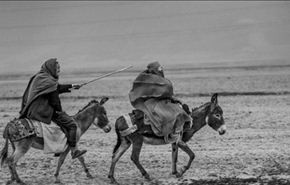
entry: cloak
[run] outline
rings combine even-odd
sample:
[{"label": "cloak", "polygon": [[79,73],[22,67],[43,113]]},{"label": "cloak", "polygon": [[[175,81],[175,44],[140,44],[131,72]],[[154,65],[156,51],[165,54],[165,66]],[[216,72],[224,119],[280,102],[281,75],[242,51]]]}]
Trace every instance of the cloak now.
[{"label": "cloak", "polygon": [[169,134],[181,132],[183,127],[184,123],[191,120],[190,118],[180,105],[175,103],[172,103],[171,99],[173,95],[173,87],[171,82],[167,79],[161,76],[154,74],[146,73],[146,71],[139,74],[133,83],[133,87],[129,93],[129,98],[131,103],[133,107],[140,110],[144,112],[145,116],[144,122],[151,125],[153,132],[158,136],[163,136],[168,137]]},{"label": "cloak", "polygon": [[40,96],[57,90],[58,82],[58,78],[56,78],[54,72],[51,71],[55,71],[54,66],[53,66],[49,64],[51,63],[47,62],[42,65],[41,69],[38,73],[31,77],[22,97],[22,101],[21,105],[20,116],[21,117],[25,116],[28,109],[32,102],[38,98]]}]

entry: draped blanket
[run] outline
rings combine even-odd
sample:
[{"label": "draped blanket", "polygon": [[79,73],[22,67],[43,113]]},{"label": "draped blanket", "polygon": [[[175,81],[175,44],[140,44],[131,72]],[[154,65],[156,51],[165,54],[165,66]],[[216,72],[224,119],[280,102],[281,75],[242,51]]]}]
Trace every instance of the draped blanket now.
[{"label": "draped blanket", "polygon": [[131,103],[134,107],[139,105],[139,101],[143,102],[150,98],[169,98],[173,96],[173,87],[171,82],[167,79],[157,75],[145,73],[146,72],[142,73],[138,76],[137,77],[133,83],[133,87],[129,94],[129,96]]},{"label": "draped blanket", "polygon": [[18,141],[25,138],[33,136],[36,136],[36,131],[33,125],[26,119],[17,119],[15,118],[9,122],[5,128],[3,135],[4,138],[8,138],[9,137],[11,141]]},{"label": "draped blanket", "polygon": [[65,135],[59,126],[52,122],[48,125],[39,121],[28,119],[14,119],[8,123],[5,129],[4,136],[3,134],[4,138],[5,138],[9,137],[13,142],[21,140],[25,138],[32,137],[38,137],[43,138],[44,143],[43,147],[44,153],[48,154],[51,153],[59,153],[64,152],[64,150],[68,147],[67,143],[67,139]]},{"label": "draped blanket", "polygon": [[133,83],[133,87],[129,94],[129,98],[132,106],[144,112],[145,116],[144,123],[150,124],[152,129],[157,136],[163,136],[167,139],[169,134],[173,134],[178,133],[182,130],[183,126],[186,121],[190,121],[190,117],[186,113],[179,104],[172,103],[171,98],[173,95],[173,87],[171,82],[167,79],[158,75],[150,74],[143,72],[137,77]]},{"label": "draped blanket", "polygon": [[34,100],[38,97],[44,94],[47,94],[56,90],[57,88],[58,83],[57,80],[47,73],[41,71],[32,77],[31,78],[25,91],[23,95],[21,107],[20,116],[21,117],[26,114],[26,112],[29,107]]},{"label": "draped blanket", "polygon": [[30,120],[33,124],[35,128],[37,135],[37,137],[39,137],[43,138],[44,143],[44,147],[43,150],[45,154],[61,153],[65,151],[65,150],[68,146],[67,142],[67,138],[64,133],[58,125],[55,124],[57,123],[52,122],[49,125],[35,120]]}]

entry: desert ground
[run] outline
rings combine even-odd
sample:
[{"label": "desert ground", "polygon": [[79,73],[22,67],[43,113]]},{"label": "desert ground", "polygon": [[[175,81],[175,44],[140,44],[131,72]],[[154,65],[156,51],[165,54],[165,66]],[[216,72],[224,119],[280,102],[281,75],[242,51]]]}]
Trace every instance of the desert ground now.
[{"label": "desert ground", "polygon": [[[165,70],[165,75],[172,81],[177,98],[188,104],[192,108],[199,106],[209,101],[212,93],[219,92],[218,101],[224,112],[224,117],[228,132],[222,136],[208,126],[204,127],[194,135],[188,144],[196,155],[191,167],[180,179],[171,175],[171,145],[154,146],[144,145],[140,157],[141,163],[151,176],[152,181],[146,181],[130,159],[131,149],[127,151],[117,164],[115,172],[115,178],[121,185],[138,184],[205,185],[227,185],[266,184],[270,185],[279,184],[290,184],[290,66],[265,66],[243,67],[196,68],[179,69]],[[69,155],[59,173],[63,184],[109,184],[108,174],[111,161],[112,151],[116,143],[116,135],[114,129],[109,133],[105,133],[100,129],[93,126],[81,137],[79,148],[88,150],[85,159],[94,178],[92,179],[87,178],[78,160],[72,160]],[[114,126],[114,122],[118,117],[131,111],[132,107],[129,102],[128,93],[139,71],[131,71],[118,74],[95,82],[71,93],[61,95],[63,108],[72,116],[92,99],[99,99],[103,96],[108,96],[110,99],[105,105],[111,125]],[[0,77],[0,132],[1,136],[0,143],[1,149],[5,143],[2,134],[6,123],[18,116],[21,102],[21,96],[29,79],[29,75],[8,75]],[[46,154],[39,150],[31,149],[19,162],[17,167],[19,175],[25,183],[33,185],[44,184],[54,184],[53,174],[56,168],[57,158]],[[89,73],[64,75],[60,82],[65,83],[82,83],[100,74]],[[0,184],[4,184],[10,177],[7,165],[0,169]],[[188,157],[183,151],[179,152],[178,166],[180,167],[187,162]]]}]

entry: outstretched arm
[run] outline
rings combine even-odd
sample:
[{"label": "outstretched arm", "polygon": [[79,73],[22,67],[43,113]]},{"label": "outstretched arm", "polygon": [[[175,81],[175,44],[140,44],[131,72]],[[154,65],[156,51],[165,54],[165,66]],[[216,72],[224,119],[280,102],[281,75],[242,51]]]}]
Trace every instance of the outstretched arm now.
[{"label": "outstretched arm", "polygon": [[81,85],[75,84],[60,84],[59,83],[58,88],[57,90],[59,94],[64,93],[72,92],[71,91],[71,89],[78,89],[82,86]]},{"label": "outstretched arm", "polygon": [[58,84],[57,90],[59,94],[64,93],[66,93],[71,92],[72,84]]}]

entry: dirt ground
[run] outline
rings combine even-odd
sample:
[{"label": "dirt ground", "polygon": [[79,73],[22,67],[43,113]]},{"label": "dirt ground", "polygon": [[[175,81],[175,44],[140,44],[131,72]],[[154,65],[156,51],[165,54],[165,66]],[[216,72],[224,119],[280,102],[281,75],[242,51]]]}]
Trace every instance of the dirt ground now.
[{"label": "dirt ground", "polygon": [[[290,108],[290,95],[250,96],[219,96],[219,104],[224,112],[224,116],[227,127],[227,133],[221,136],[207,125],[195,134],[188,144],[197,156],[191,166],[181,179],[171,175],[171,145],[156,146],[144,145],[140,157],[141,163],[150,175],[153,181],[146,181],[130,159],[131,149],[127,151],[117,164],[115,172],[115,178],[121,185],[136,184],[207,185],[227,185],[266,184],[271,185],[290,184]],[[61,169],[60,176],[64,184],[109,184],[108,174],[111,161],[112,151],[116,143],[116,135],[113,128],[110,133],[105,133],[100,129],[92,126],[81,139],[78,147],[88,150],[85,158],[94,179],[87,178],[79,162],[68,157]],[[53,174],[56,168],[57,159],[50,155],[46,155],[41,151],[32,148],[20,161],[17,167],[20,176],[24,182],[31,185],[46,184],[54,184]],[[249,89],[259,89],[272,91],[279,90],[289,90],[289,74],[277,72],[277,78],[273,79],[273,74],[267,71],[259,77],[253,76],[254,80],[271,79],[271,83],[264,82],[265,85],[258,88],[255,83],[245,80],[248,75],[232,76],[229,80],[238,79],[230,83],[239,91],[237,82],[241,79],[240,85]],[[112,126],[117,117],[130,111],[131,106],[126,95],[130,84],[119,89],[115,86],[106,88],[109,95],[117,94],[120,96],[112,97],[105,106]],[[7,122],[17,116],[19,110],[20,98],[6,98],[8,93],[17,96],[22,93],[1,88],[2,98],[0,102],[0,131],[1,135]],[[93,94],[91,90],[82,94],[73,94],[74,98],[63,98],[63,104],[65,110],[72,114],[85,105]],[[210,101],[210,96],[200,97],[180,96],[179,98],[193,108]],[[198,87],[195,91],[202,92],[226,91],[233,88],[226,86],[217,86],[211,89],[207,85]],[[190,92],[185,88],[194,88],[178,83],[182,78],[190,78],[185,75],[173,78],[180,92]],[[6,165],[0,170],[0,185],[5,183],[10,176]],[[179,167],[187,163],[188,156],[180,150],[178,162]],[[213,75],[209,83],[214,84],[214,80],[218,81],[227,78],[226,74],[219,79],[217,75]],[[24,87],[15,86],[7,85],[10,89],[20,89]],[[0,148],[4,146],[4,139],[0,139]],[[119,79],[129,83],[131,78]],[[279,88],[272,81],[280,81]],[[110,92],[108,88],[116,88]],[[97,91],[98,96],[103,94]],[[199,78],[204,80],[201,74]],[[105,84],[111,84],[107,80]],[[88,98],[77,98],[80,96]]]}]

